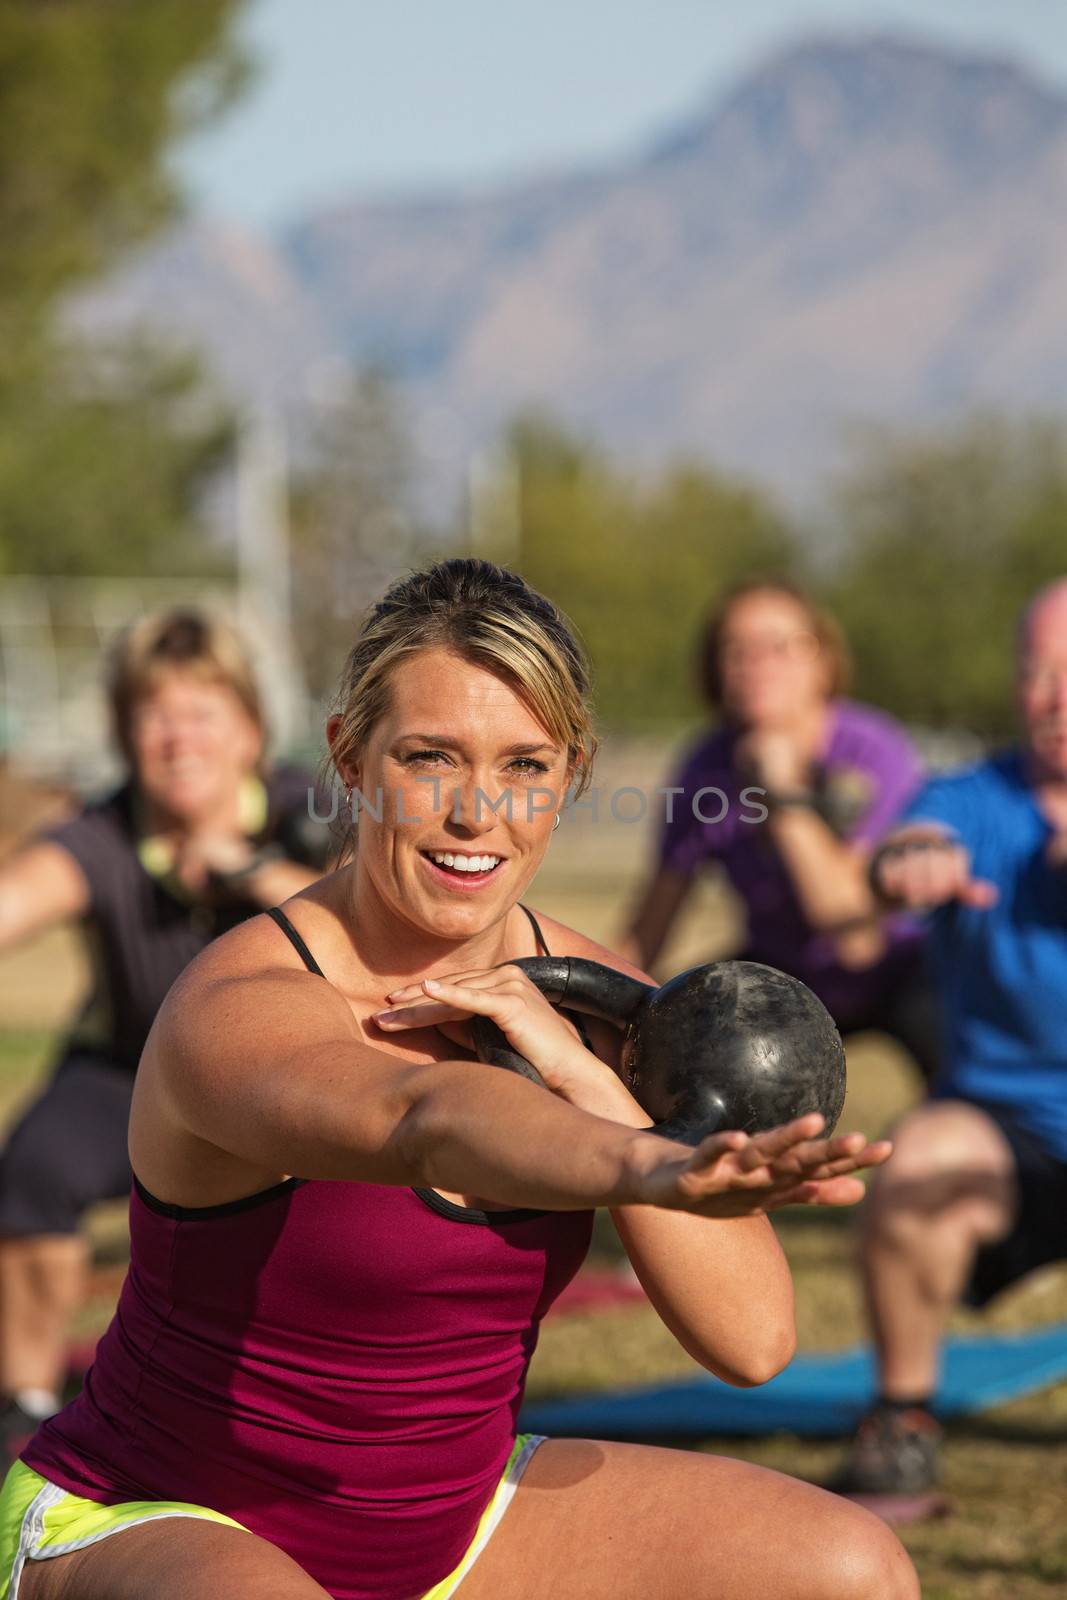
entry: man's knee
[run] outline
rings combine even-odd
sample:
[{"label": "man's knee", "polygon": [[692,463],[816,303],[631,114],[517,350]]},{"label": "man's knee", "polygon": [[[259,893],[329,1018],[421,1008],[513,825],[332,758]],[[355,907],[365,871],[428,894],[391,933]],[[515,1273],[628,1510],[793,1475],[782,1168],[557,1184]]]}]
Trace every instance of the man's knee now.
[{"label": "man's knee", "polygon": [[920,1212],[935,1212],[947,1204],[973,1195],[1001,1200],[1014,1198],[1015,1158],[1003,1134],[983,1111],[960,1102],[944,1102],[922,1107],[908,1116],[892,1131],[894,1150],[887,1164],[875,1174],[869,1194],[870,1208],[873,1212],[884,1206],[909,1207]]},{"label": "man's knee", "polygon": [[887,1165],[877,1173],[864,1206],[861,1226],[864,1255],[886,1251],[919,1259],[957,1261],[961,1254],[1003,1237],[1010,1229],[1018,1205],[1014,1158],[999,1129],[984,1114],[971,1107],[948,1102],[920,1109],[904,1120],[894,1134],[895,1150]]}]

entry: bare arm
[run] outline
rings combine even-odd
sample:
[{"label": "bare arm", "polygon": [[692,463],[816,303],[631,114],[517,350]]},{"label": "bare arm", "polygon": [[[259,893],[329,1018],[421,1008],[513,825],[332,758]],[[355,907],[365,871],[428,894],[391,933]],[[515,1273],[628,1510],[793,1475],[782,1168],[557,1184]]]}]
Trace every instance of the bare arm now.
[{"label": "bare arm", "polygon": [[607,1203],[635,1188],[628,1162],[637,1139],[669,1152],[680,1149],[579,1111],[521,1079],[467,1060],[409,1063],[362,1040],[348,1004],[340,994],[311,975],[285,969],[234,977],[200,975],[202,956],[176,984],[158,1016],[141,1063],[131,1123],[131,1151],[138,1166],[138,1148],[151,1142],[149,1101],[157,1097],[185,1136],[258,1172],[399,1185],[426,1185],[482,1195],[503,1204],[566,1210]]},{"label": "bare arm", "polygon": [[521,1078],[471,1061],[406,1062],[363,1041],[345,998],[311,975],[283,968],[236,977],[224,972],[223,939],[197,959],[172,989],[153,1028],[139,1071],[131,1123],[131,1156],[141,1176],[141,1153],[175,1144],[231,1157],[231,1181],[239,1184],[241,1164],[249,1171],[473,1192],[500,1203],[553,1210],[644,1203],[717,1215],[749,1215],[827,1187],[791,1171],[772,1174],[761,1160],[751,1168],[744,1135],[720,1135],[695,1150],[581,1110]]},{"label": "bare arm", "polygon": [[766,825],[789,876],[807,923],[814,929],[834,936],[839,959],[847,966],[862,967],[879,959],[886,945],[880,921],[880,910],[867,876],[868,851],[841,840],[814,809],[799,804],[772,809]]},{"label": "bare arm", "polygon": [[642,891],[627,929],[615,947],[624,960],[646,969],[654,964],[666,942],[691,888],[692,875],[670,868],[658,867]]},{"label": "bare arm", "polygon": [[742,1387],[764,1383],[789,1364],[796,1346],[793,1287],[789,1266],[767,1217],[736,1218],[728,1221],[668,1212],[646,1206],[631,1206],[612,1210],[614,1224],[638,1278],[659,1316],[688,1354],[723,1381]]},{"label": "bare arm", "polygon": [[876,853],[871,872],[879,897],[884,904],[916,911],[929,911],[953,901],[977,909],[987,909],[996,903],[998,892],[995,885],[972,875],[970,853],[943,824],[917,821],[901,826],[890,833]]},{"label": "bare arm", "polygon": [[[646,1203],[627,1203],[611,1208],[616,1228],[637,1274],[663,1321],[694,1359],[726,1381],[741,1385],[764,1382],[790,1360],[795,1344],[792,1286],[788,1266],[769,1222],[762,1216],[708,1217],[668,1211]],[[514,1046],[536,1062],[550,1087],[572,1105],[633,1129],[650,1128],[650,1120],[617,1076],[621,1035],[607,1023],[586,1019],[596,1054],[587,1051],[522,974],[506,967],[467,975],[434,987],[438,999],[427,1004],[421,985],[411,985],[389,997],[399,1012],[387,1025],[401,1027],[435,1021],[448,1027],[462,1012],[489,1015],[504,1029]],[[846,1175],[858,1165],[886,1159],[888,1145],[867,1151],[861,1134],[821,1144],[833,1172]],[[746,1160],[783,1153],[782,1131],[750,1140]],[[837,1196],[846,1201],[860,1194],[859,1184]],[[607,953],[590,944],[591,954]]]},{"label": "bare arm", "polygon": [[872,964],[885,952],[885,935],[878,905],[867,879],[868,852],[864,846],[841,839],[805,796],[810,796],[812,777],[809,756],[797,732],[753,727],[737,741],[735,762],[764,792],[768,809],[765,830],[789,878],[804,918],[811,929],[832,937],[838,958],[844,965],[858,968]]},{"label": "bare arm", "polygon": [[246,900],[265,909],[282,903],[321,877],[322,871],[283,855],[278,844],[258,850],[247,836],[211,831],[193,833],[181,843],[176,860],[176,871],[190,893],[203,894],[216,881]]},{"label": "bare arm", "polygon": [[[767,1216],[718,1219],[669,1212],[646,1205],[613,1207],[611,1214],[617,1234],[653,1307],[687,1353],[722,1380],[742,1387],[765,1382],[788,1363],[794,1353],[796,1340],[793,1289],[790,1268]],[[615,1104],[615,1115],[629,1126],[650,1127],[650,1120],[616,1078],[621,1094]]]},{"label": "bare arm", "polygon": [[81,916],[88,909],[90,897],[89,886],[81,869],[71,854],[60,845],[48,840],[28,845],[0,866],[0,950],[8,949],[54,924]]},{"label": "bare arm", "polygon": [[[658,1315],[689,1355],[722,1380],[741,1387],[765,1382],[789,1362],[796,1344],[793,1288],[789,1265],[767,1216],[723,1220],[668,1212],[645,1204],[612,1208],[612,1222],[637,1276]],[[651,1120],[616,1075],[621,1040],[617,1029],[590,1018],[587,1023],[597,1055],[609,1064],[599,1082],[593,1080],[586,1091],[591,1105],[631,1127],[651,1127]]]}]

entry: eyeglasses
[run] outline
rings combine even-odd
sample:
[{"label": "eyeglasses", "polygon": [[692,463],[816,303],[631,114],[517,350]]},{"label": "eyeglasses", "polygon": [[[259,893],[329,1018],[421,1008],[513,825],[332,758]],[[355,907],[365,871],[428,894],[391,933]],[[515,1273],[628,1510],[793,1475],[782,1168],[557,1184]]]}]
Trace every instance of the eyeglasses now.
[{"label": "eyeglasses", "polygon": [[720,644],[720,657],[723,668],[742,665],[759,660],[773,660],[783,664],[797,665],[815,660],[821,650],[817,635],[809,631],[799,630],[791,633],[780,633],[746,637],[724,637]]}]

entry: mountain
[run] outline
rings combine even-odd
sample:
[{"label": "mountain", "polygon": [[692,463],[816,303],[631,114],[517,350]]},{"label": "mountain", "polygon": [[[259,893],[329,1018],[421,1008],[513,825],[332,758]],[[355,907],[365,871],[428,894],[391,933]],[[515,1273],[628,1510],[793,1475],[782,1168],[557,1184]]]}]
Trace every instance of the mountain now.
[{"label": "mountain", "polygon": [[521,407],[545,405],[641,463],[692,450],[771,482],[788,497],[809,496],[837,459],[844,431],[853,419],[922,423],[977,405],[1063,409],[1067,342],[1067,96],[1013,64],[894,37],[821,37],[791,46],[629,159],[604,170],[544,177],[491,191],[342,204],[298,220],[276,240],[199,219],[82,302],[79,314],[92,325],[149,317],[204,345],[234,389],[301,407],[340,356],[386,364],[402,378],[428,458],[459,464]]}]

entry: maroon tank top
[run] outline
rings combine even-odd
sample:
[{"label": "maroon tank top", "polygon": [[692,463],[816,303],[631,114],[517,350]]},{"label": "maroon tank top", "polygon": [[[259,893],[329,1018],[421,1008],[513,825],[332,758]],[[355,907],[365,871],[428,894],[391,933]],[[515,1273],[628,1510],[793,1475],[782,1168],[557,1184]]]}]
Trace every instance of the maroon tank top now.
[{"label": "maroon tank top", "polygon": [[[131,1261],[118,1306],[78,1398],[42,1426],[21,1457],[30,1467],[75,1494],[109,1504],[135,1499],[180,1499],[224,1512],[286,1551],[336,1600],[412,1600],[449,1574],[468,1545],[511,1451],[527,1371],[542,1317],[583,1261],[591,1235],[592,1212],[480,1211],[457,1206],[429,1190],[294,1178],[245,1199],[220,1206],[188,1209],[159,1202],[135,1179],[130,1205]],[[278,916],[311,970],[323,975],[294,928]]]}]

